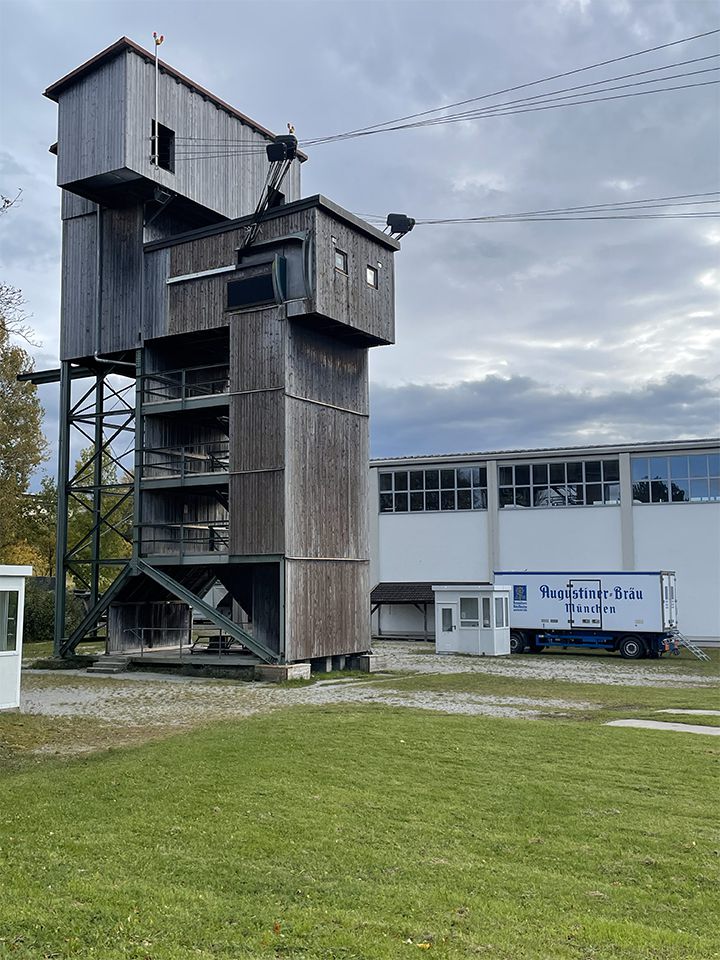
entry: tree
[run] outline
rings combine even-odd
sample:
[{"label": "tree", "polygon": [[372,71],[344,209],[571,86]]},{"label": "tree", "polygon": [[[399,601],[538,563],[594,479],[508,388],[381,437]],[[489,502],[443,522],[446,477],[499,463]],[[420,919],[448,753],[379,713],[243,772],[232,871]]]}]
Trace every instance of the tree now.
[{"label": "tree", "polygon": [[26,495],[24,503],[22,534],[25,543],[33,552],[35,556],[33,563],[35,576],[54,576],[55,566],[57,507],[57,485],[51,477],[45,476],[37,493]]},{"label": "tree", "polygon": [[0,301],[0,561],[4,560],[7,552],[22,536],[23,501],[32,473],[47,457],[47,445],[41,427],[44,412],[34,384],[17,382],[18,375],[32,370],[32,359],[22,347],[11,343],[9,329],[5,321],[7,306]]},{"label": "tree", "polygon": [[[100,574],[100,586],[103,591],[112,583],[126,559],[130,557],[133,515],[133,495],[123,499],[132,488],[128,475],[122,480],[118,478],[118,470],[109,453],[105,452],[102,457],[101,481],[102,489],[100,509],[107,522],[102,523],[100,529],[100,556],[104,561],[117,560],[117,565],[103,565]],[[68,502],[68,550],[72,552],[74,548],[82,542],[82,546],[73,554],[73,562],[79,569],[82,578],[89,580],[90,562],[92,554],[92,532],[95,522],[93,494],[86,489],[73,493]],[[94,448],[89,447],[82,451],[75,465],[75,487],[87,488],[92,486],[94,477]]]},{"label": "tree", "polygon": [[[7,334],[20,337],[30,344],[35,344],[31,328],[27,322],[28,318],[24,308],[26,303],[20,290],[5,282],[0,280],[0,330],[4,329]],[[20,189],[13,199],[0,194],[0,216],[6,214],[15,204],[19,202],[22,191]]]}]

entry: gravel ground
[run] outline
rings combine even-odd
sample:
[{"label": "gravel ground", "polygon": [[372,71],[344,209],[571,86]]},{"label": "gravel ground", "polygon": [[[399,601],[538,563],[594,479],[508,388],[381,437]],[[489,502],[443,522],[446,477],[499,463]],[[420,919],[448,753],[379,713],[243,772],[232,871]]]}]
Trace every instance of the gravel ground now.
[{"label": "gravel ground", "polygon": [[[89,717],[125,726],[191,726],[203,721],[257,714],[295,705],[322,705],[344,703],[365,703],[425,709],[448,713],[520,718],[534,718],[567,710],[592,709],[591,704],[546,698],[507,697],[456,692],[402,691],[393,688],[393,679],[351,680],[344,678],[325,680],[308,686],[278,686],[274,684],[209,680],[159,673],[128,673],[101,677],[66,671],[24,671],[21,710],[32,715]],[[458,656],[435,656],[429,644],[380,643],[375,650],[387,657],[387,669],[409,673],[481,673],[535,679],[552,679],[637,686],[681,686],[713,683],[713,678],[663,670],[662,661],[644,665],[602,658],[523,657],[508,659],[473,658]]]},{"label": "gravel ground", "polygon": [[22,712],[52,716],[81,716],[129,725],[183,726],[214,718],[251,715],[294,705],[322,705],[342,703],[369,703],[434,710],[442,712],[509,717],[536,717],[547,711],[592,706],[553,699],[535,699],[520,697],[483,696],[463,693],[403,692],[393,689],[390,681],[325,682],[311,686],[285,687],[263,683],[239,683],[177,677],[167,674],[141,675],[133,673],[103,677],[80,675],[68,676],[67,672],[29,671],[24,675],[21,705]]},{"label": "gravel ground", "polygon": [[389,641],[375,643],[374,651],[387,657],[388,670],[418,673],[480,673],[539,680],[560,680],[579,683],[598,683],[628,686],[658,686],[662,687],[710,685],[716,682],[716,678],[680,672],[673,660],[628,661],[608,655],[607,657],[572,654],[566,657],[553,654],[544,654],[502,658],[471,657],[456,655],[434,655],[434,645],[427,643],[395,643]]}]

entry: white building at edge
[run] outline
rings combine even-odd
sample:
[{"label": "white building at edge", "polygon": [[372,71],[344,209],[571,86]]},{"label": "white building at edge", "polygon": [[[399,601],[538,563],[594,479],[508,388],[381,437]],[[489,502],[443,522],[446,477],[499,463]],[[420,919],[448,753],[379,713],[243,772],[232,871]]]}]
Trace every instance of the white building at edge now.
[{"label": "white building at edge", "polygon": [[720,643],[720,441],[713,439],[377,459],[370,463],[370,511],[371,583],[373,587],[373,636],[434,636],[431,584],[492,582],[495,570],[564,571],[675,571],[677,575],[678,616],[681,632],[703,643]]}]

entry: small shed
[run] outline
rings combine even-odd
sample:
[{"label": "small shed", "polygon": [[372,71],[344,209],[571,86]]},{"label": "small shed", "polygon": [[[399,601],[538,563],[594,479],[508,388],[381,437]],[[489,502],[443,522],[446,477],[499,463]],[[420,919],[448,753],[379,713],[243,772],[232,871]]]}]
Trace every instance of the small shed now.
[{"label": "small shed", "polygon": [[18,708],[20,700],[20,689],[25,579],[32,575],[32,567],[0,565],[0,710]]},{"label": "small shed", "polygon": [[436,653],[461,653],[479,656],[501,656],[510,654],[509,599],[510,587],[489,584],[457,585],[433,585],[435,600],[435,627]]}]

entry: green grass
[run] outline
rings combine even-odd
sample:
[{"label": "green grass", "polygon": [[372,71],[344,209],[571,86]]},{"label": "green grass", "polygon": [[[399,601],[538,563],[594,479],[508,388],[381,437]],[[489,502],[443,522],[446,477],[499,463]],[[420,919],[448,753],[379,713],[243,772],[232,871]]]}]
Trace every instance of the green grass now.
[{"label": "green grass", "polygon": [[[53,641],[46,641],[48,642],[28,643],[23,645],[22,654],[23,660],[50,659],[53,655]],[[80,656],[92,656],[98,654],[104,653],[105,645],[102,641],[90,643],[80,644],[77,648],[76,653]]]},{"label": "green grass", "polygon": [[[407,692],[423,691],[474,694],[481,696],[522,697],[541,700],[550,699],[567,701],[575,707],[546,707],[549,713],[559,715],[569,714],[573,720],[586,719],[598,722],[616,718],[637,716],[673,720],[671,716],[655,715],[652,711],[665,708],[686,709],[720,709],[720,696],[717,684],[705,684],[694,686],[629,686],[617,684],[584,683],[556,680],[542,680],[478,673],[459,674],[424,674],[394,678],[388,682],[394,689]],[[701,720],[688,718],[688,722],[702,722]]]},{"label": "green grass", "polygon": [[[418,956],[418,947],[439,958],[512,960],[710,960],[720,949],[715,917],[720,841],[715,833],[719,747],[712,739],[606,727],[586,722],[524,721],[442,715],[376,707],[302,708],[203,729],[138,747],[113,750],[70,761],[46,760],[40,768],[15,760],[0,776],[0,957],[158,960],[286,958],[309,960],[386,960]],[[26,749],[43,737],[37,730],[24,742]]]}]

